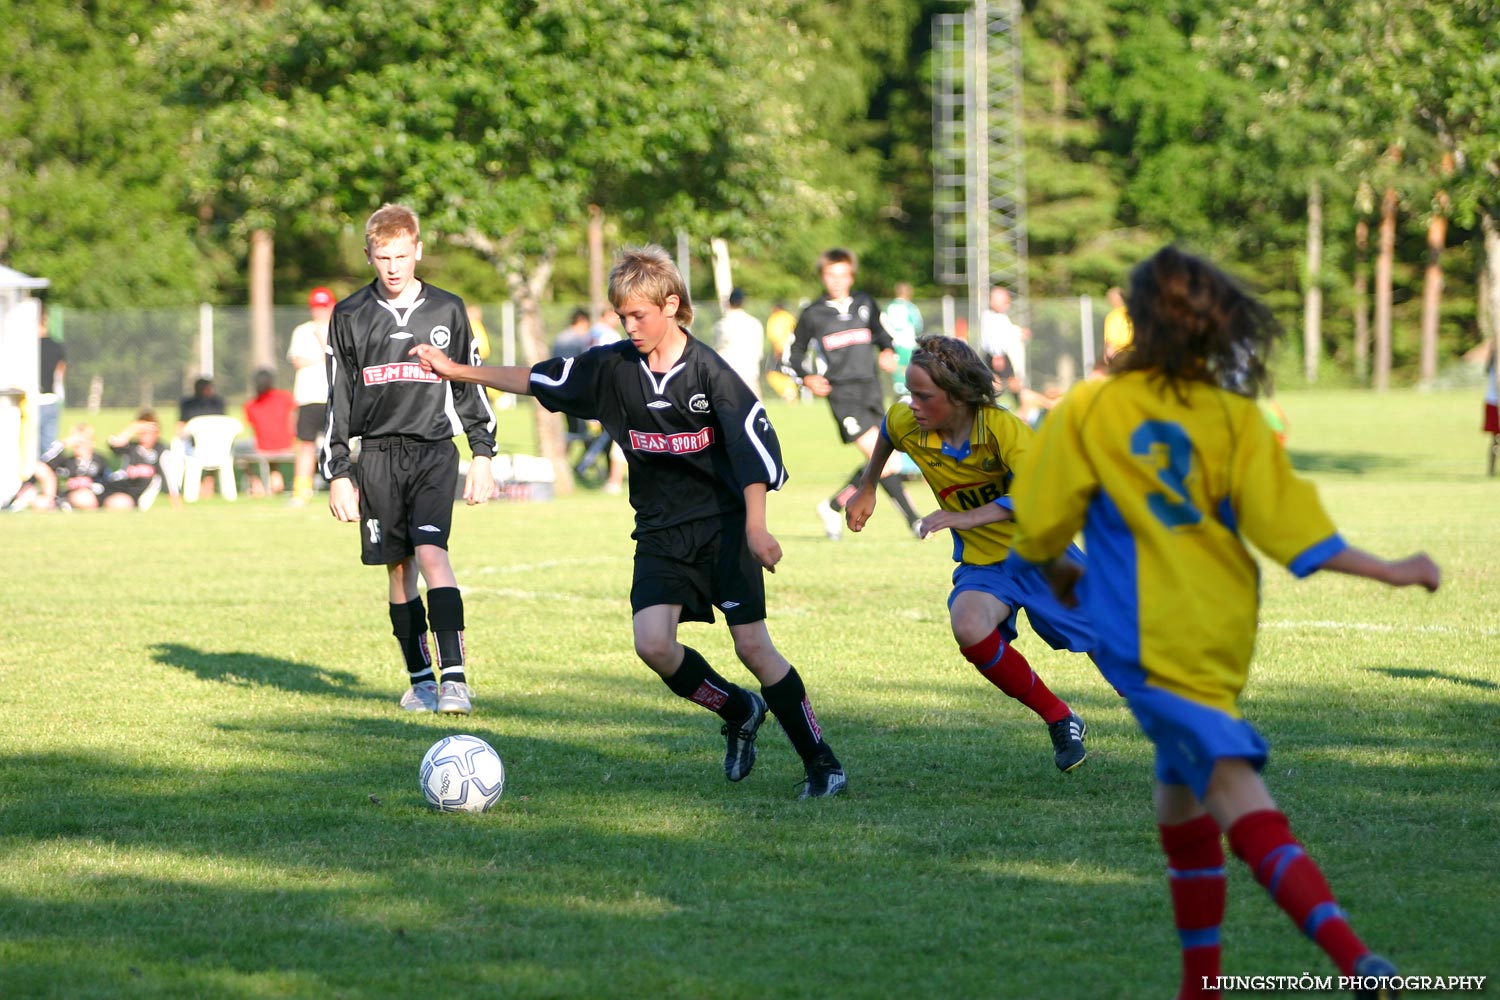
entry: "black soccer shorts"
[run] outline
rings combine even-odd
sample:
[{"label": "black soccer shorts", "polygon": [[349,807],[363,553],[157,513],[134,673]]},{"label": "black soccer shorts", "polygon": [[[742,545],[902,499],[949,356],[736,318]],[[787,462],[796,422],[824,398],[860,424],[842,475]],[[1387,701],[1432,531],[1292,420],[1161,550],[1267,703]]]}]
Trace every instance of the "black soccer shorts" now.
[{"label": "black soccer shorts", "polygon": [[417,545],[434,545],[447,550],[459,469],[458,451],[452,441],[428,442],[410,438],[391,437],[362,440],[360,457],[354,468],[355,483],[359,489],[362,559],[365,565],[391,565],[412,556]]},{"label": "black soccer shorts", "polygon": [[726,622],[732,626],[760,621],[766,617],[763,569],[748,549],[743,511],[712,518],[707,518],[644,533],[637,540],[631,596],[632,614],[658,605],[682,605],[681,621],[715,622],[714,606],[723,612]]},{"label": "black soccer shorts", "polygon": [[303,404],[298,407],[296,421],[296,440],[304,442],[315,442],[320,434],[324,432],[326,421],[326,404],[322,403]]},{"label": "black soccer shorts", "polygon": [[855,441],[871,427],[880,427],[885,415],[884,398],[881,384],[876,381],[861,381],[833,387],[828,399],[843,442],[847,444]]}]

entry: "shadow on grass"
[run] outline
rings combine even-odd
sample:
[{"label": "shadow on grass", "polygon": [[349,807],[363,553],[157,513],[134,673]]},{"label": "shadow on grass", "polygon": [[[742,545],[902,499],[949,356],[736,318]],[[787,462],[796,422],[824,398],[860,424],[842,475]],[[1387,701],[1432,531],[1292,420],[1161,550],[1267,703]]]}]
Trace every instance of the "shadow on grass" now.
[{"label": "shadow on grass", "polygon": [[[936,669],[878,682],[871,699],[845,689],[825,721],[852,777],[849,796],[832,802],[795,802],[799,763],[784,739],[763,730],[761,762],[747,782],[728,784],[718,771],[717,719],[671,696],[643,668],[637,676],[585,676],[558,692],[459,721],[423,716],[296,715],[293,720],[223,719],[216,730],[231,753],[205,761],[191,740],[172,753],[130,756],[76,749],[17,754],[0,775],[0,842],[49,873],[0,886],[0,938],[23,943],[0,973],[0,994],[69,996],[433,996],[882,998],[895,995],[1042,996],[1059,966],[1069,970],[1071,996],[1162,996],[1175,980],[1176,942],[1149,809],[1151,752],[1121,704],[1097,677],[1072,676],[1080,713],[1098,718],[1098,754],[1080,774],[1057,775],[1042,725],[975,677],[956,687]],[[1469,692],[1452,689],[1398,706],[1334,693],[1320,711],[1300,697],[1261,698],[1257,721],[1280,752],[1276,785],[1292,798],[1292,814],[1367,914],[1377,936],[1392,939],[1391,921],[1482,927],[1488,897],[1451,889],[1486,862],[1487,837],[1454,837],[1430,859],[1404,860],[1414,839],[1482,820],[1483,789],[1496,787],[1499,755],[1477,752],[1496,739],[1481,732],[1462,790],[1435,768],[1327,752],[1355,746],[1404,752],[1430,735],[1434,747],[1453,730],[1443,722],[1474,708]],[[414,774],[423,749],[455,723],[499,748],[513,779],[495,812],[483,817],[439,816],[422,807]],[[1254,901],[1234,918],[1236,972],[1321,960],[1237,867],[1234,893]],[[217,680],[287,687],[278,671],[346,697],[353,684],[283,660],[160,646],[160,660]],[[1435,968],[1453,959],[1431,942],[1396,938],[1407,960]],[[1027,921],[1025,964],[994,926]],[[1397,894],[1431,880],[1438,889],[1398,906]],[[813,944],[788,948],[790,927]],[[463,940],[462,962],[450,961],[453,939]],[[737,959],[704,966],[704,952]],[[807,961],[808,947],[836,961]]]},{"label": "shadow on grass", "polygon": [[1291,449],[1289,455],[1293,468],[1301,473],[1340,473],[1356,475],[1365,475],[1395,469],[1409,464],[1408,460],[1400,456],[1376,453],[1354,452],[1325,452],[1297,450]]},{"label": "shadow on grass", "polygon": [[333,694],[348,697],[380,697],[384,695],[362,689],[359,677],[350,671],[330,670],[318,666],[260,654],[240,652],[212,652],[176,643],[157,643],[150,648],[155,662],[190,672],[201,679],[243,686],[264,686],[305,694]]},{"label": "shadow on grass", "polygon": [[1493,682],[1477,678],[1467,677],[1427,669],[1386,667],[1369,667],[1370,672],[1380,673],[1396,679],[1438,680],[1449,683],[1486,690],[1498,690],[1500,686]]}]

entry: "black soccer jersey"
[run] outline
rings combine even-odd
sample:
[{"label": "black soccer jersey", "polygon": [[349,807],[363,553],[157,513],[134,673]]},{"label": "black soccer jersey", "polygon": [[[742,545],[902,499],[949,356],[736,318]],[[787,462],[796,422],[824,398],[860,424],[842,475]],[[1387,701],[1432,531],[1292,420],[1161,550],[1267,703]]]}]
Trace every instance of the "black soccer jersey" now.
[{"label": "black soccer jersey", "polygon": [[447,441],[464,430],[474,455],[492,457],[495,452],[495,417],[482,386],[449,382],[423,369],[409,353],[415,344],[430,343],[461,363],[476,365],[481,363],[463,302],[458,296],[423,282],[417,301],[406,307],[394,307],[372,282],[337,304],[330,320],[327,352],[329,389],[323,474],[330,481],[350,474],[349,443],[352,437],[378,438],[399,436],[426,441]]},{"label": "black soccer jersey", "polygon": [[809,344],[816,343],[827,365],[824,375],[833,387],[856,382],[878,382],[880,378],[876,356],[881,351],[894,348],[893,340],[882,325],[879,306],[868,293],[854,292],[846,310],[842,310],[830,302],[826,294],[805,308],[797,320],[792,344],[787,353],[786,367],[789,373],[799,378],[808,373],[804,361]]},{"label": "black soccer jersey", "polygon": [[119,459],[119,467],[110,477],[111,481],[145,479],[162,476],[161,458],[168,449],[160,440],[155,446],[148,448],[138,442],[132,441],[120,449],[112,447]]},{"label": "black soccer jersey", "polygon": [[635,538],[642,533],[744,509],[743,488],[760,481],[775,491],[787,481],[778,440],[761,403],[728,364],[711,348],[689,335],[682,356],[670,371],[656,374],[628,340],[595,348],[571,359],[553,358],[531,368],[529,390],[547,409],[601,422],[613,440],[621,445],[629,462],[629,499],[636,512]]},{"label": "black soccer jersey", "polygon": [[75,455],[57,458],[52,462],[51,467],[57,476],[59,492],[64,494],[81,489],[86,489],[96,494],[102,494],[105,482],[110,473],[109,465],[96,453],[85,459]]}]

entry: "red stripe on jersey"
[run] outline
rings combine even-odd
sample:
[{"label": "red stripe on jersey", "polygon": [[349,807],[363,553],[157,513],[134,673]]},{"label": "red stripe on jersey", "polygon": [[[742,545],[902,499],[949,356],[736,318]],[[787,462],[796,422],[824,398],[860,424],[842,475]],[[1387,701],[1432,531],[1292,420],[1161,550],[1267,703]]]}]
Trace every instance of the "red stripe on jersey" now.
[{"label": "red stripe on jersey", "polygon": [[971,489],[984,486],[987,481],[978,481],[971,483],[962,483],[949,486],[940,491],[938,495],[940,500],[945,499],[954,492],[967,489]]},{"label": "red stripe on jersey", "polygon": [[420,364],[408,362],[398,362],[369,366],[362,369],[363,384],[367,386],[380,385],[395,382],[416,382],[435,383],[443,380],[435,373],[424,370]]},{"label": "red stripe on jersey", "polygon": [[644,452],[680,454],[696,453],[707,449],[713,445],[713,427],[705,427],[696,432],[667,434],[656,432],[642,432],[634,430],[629,431],[629,444],[633,450]]},{"label": "red stripe on jersey", "polygon": [[821,341],[826,350],[835,350],[847,347],[872,343],[872,334],[870,328],[858,328],[825,335]]}]

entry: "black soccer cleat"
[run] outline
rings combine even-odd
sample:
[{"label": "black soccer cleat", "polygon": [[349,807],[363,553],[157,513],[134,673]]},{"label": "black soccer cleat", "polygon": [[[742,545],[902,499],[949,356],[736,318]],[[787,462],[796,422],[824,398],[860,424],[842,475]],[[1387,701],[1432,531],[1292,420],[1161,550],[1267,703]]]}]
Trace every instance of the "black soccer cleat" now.
[{"label": "black soccer cleat", "polygon": [[840,794],[847,788],[847,778],[841,765],[830,749],[826,747],[805,764],[806,777],[798,797],[800,799],[828,797]]},{"label": "black soccer cleat", "polygon": [[1400,996],[1400,991],[1392,981],[1399,975],[1393,964],[1384,958],[1373,953],[1367,953],[1355,962],[1352,974],[1356,979],[1354,995],[1357,1000],[1386,1000]]},{"label": "black soccer cleat", "polygon": [[1075,713],[1070,713],[1067,717],[1056,722],[1048,724],[1048,730],[1054,749],[1054,757],[1057,768],[1065,773],[1071,772],[1084,763],[1087,758],[1087,752],[1082,740],[1088,731],[1085,722]]},{"label": "black soccer cleat", "polygon": [[751,700],[751,713],[745,720],[737,724],[725,723],[720,732],[726,739],[726,752],[724,762],[724,772],[729,781],[738,782],[750,774],[756,759],[756,739],[757,733],[767,714],[767,707],[763,698],[755,692],[746,691]]}]

